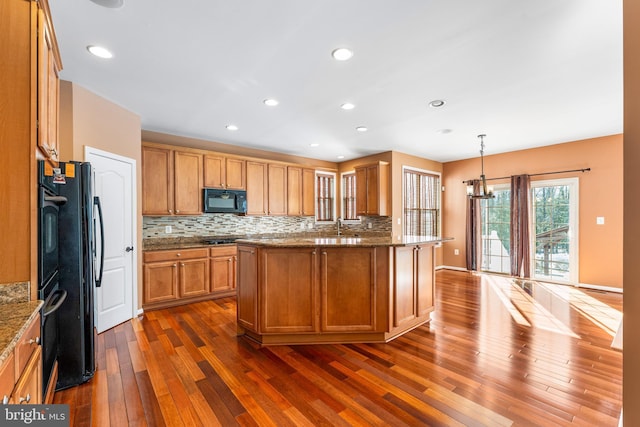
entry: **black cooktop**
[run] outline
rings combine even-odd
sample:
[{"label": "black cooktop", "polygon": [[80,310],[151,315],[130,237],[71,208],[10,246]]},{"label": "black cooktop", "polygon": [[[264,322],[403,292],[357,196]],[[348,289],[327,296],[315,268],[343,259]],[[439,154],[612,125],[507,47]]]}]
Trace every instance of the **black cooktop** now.
[{"label": "black cooktop", "polygon": [[235,243],[236,239],[232,238],[222,238],[220,239],[213,239],[205,241],[205,244],[212,245],[230,244]]}]

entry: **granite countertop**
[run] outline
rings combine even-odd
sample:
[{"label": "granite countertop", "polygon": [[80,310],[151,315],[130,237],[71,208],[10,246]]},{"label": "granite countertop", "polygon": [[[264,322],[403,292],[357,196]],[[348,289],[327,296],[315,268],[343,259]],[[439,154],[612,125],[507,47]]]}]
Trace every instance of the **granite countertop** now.
[{"label": "granite countertop", "polygon": [[0,304],[0,318],[2,321],[0,324],[0,365],[9,357],[16,344],[26,329],[29,324],[37,315],[43,304],[43,301],[37,300],[35,301],[8,303],[4,304]]},{"label": "granite countertop", "polygon": [[398,246],[407,246],[421,244],[439,244],[446,241],[453,240],[452,238],[441,238],[425,236],[404,236],[399,240],[395,240],[391,237],[363,237],[341,236],[332,236],[328,237],[304,238],[286,238],[264,239],[238,239],[237,244],[248,244],[260,246],[277,247],[315,247],[319,246],[324,247],[365,247]]}]

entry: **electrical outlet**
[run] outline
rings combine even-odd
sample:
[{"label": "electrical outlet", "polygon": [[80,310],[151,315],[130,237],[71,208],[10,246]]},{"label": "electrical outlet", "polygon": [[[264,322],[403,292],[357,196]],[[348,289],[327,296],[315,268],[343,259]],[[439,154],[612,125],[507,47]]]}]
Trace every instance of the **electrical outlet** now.
[{"label": "electrical outlet", "polygon": [[370,222],[367,223],[367,228],[370,229],[372,229],[372,223]]},{"label": "electrical outlet", "polygon": [[308,229],[312,229],[313,227],[313,223],[311,222],[310,221],[307,225]]},{"label": "electrical outlet", "polygon": [[603,217],[596,217],[596,224],[599,225],[604,225],[605,223],[605,218]]},{"label": "electrical outlet", "polygon": [[459,255],[459,249],[454,249],[454,255]]},{"label": "electrical outlet", "polygon": [[306,227],[305,228],[305,223],[303,222],[300,223],[300,228],[304,230]]},{"label": "electrical outlet", "polygon": [[165,225],[165,233],[167,234],[171,234],[172,232],[172,227],[171,225],[167,225],[166,227]]}]

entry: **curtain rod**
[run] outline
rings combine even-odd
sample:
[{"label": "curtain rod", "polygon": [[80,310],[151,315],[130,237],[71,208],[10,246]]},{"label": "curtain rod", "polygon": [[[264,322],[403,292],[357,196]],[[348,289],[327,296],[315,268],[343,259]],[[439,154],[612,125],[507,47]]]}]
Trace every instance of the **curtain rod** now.
[{"label": "curtain rod", "polygon": [[[529,177],[536,176],[546,175],[557,174],[575,172],[587,172],[591,170],[590,168],[585,168],[581,169],[568,170],[560,171],[548,172],[532,174],[528,174]],[[506,177],[486,178],[487,181],[491,180],[495,180],[508,179],[511,177],[509,176],[504,176]],[[472,182],[474,179],[470,180],[463,181],[463,183]]]}]

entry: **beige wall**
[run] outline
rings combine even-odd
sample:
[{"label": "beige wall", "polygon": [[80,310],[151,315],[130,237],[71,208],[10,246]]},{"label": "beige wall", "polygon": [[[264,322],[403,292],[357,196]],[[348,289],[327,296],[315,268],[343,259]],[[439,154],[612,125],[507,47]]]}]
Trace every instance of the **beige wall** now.
[{"label": "beige wall", "polygon": [[640,183],[640,167],[638,163],[640,159],[640,24],[640,3],[636,0],[623,0],[624,22],[624,111],[624,268],[624,329],[623,401],[625,426],[640,426],[640,420],[640,348],[640,342],[636,328],[640,323],[640,244],[640,221],[640,199],[638,195],[638,183]]},{"label": "beige wall", "polygon": [[[136,166],[136,189],[137,201],[136,206],[137,224],[135,248],[142,249],[141,179],[141,125],[139,116],[97,95],[74,83],[62,81],[60,89],[60,143],[61,161],[67,161],[72,160],[83,161],[85,146],[91,147],[135,160]],[[138,295],[142,296],[142,250],[136,250],[137,258],[137,275]],[[139,308],[141,305],[141,296],[138,300]]]},{"label": "beige wall", "polygon": [[[488,178],[527,173],[531,174],[563,170],[591,168],[590,172],[531,177],[533,181],[558,178],[579,177],[579,283],[622,288],[622,243],[623,233],[622,174],[623,150],[621,134],[605,137],[495,155],[485,157],[485,172]],[[444,235],[456,239],[444,245],[444,265],[465,268],[465,217],[466,207],[465,184],[461,181],[478,177],[480,173],[480,158],[444,163],[444,182],[446,190],[443,195],[444,225]],[[596,225],[596,216],[605,216],[605,225]],[[459,249],[460,255],[454,255],[454,249]]]}]

